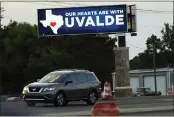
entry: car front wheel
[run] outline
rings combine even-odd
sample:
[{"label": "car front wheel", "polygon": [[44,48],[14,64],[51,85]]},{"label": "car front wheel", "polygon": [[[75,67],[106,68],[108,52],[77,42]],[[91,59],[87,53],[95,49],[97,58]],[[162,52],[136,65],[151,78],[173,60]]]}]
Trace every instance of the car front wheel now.
[{"label": "car front wheel", "polygon": [[68,101],[66,101],[65,96],[63,93],[58,93],[55,100],[54,105],[57,107],[64,106],[68,104]]},{"label": "car front wheel", "polygon": [[94,105],[98,99],[97,96],[98,95],[94,92],[91,92],[88,97],[87,104],[90,105]]}]

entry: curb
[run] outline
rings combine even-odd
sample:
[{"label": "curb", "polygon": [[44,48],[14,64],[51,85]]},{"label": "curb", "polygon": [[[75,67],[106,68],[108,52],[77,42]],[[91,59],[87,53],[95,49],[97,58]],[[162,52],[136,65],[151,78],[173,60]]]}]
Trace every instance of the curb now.
[{"label": "curb", "polygon": [[133,112],[125,113],[121,113],[120,116],[122,116],[130,114],[131,116],[131,114],[135,114],[148,113],[152,113],[165,112],[169,112],[174,110],[172,109],[168,110],[162,110],[150,111],[138,112]]},{"label": "curb", "polygon": [[24,100],[19,97],[9,97],[5,100],[8,102],[19,102]]},{"label": "curb", "polygon": [[[166,107],[162,107],[154,108],[156,107],[150,108],[141,108],[127,109],[120,109],[120,113],[123,114],[127,114],[131,113],[129,114],[136,113],[151,112],[167,111],[173,111],[173,106],[170,106]],[[82,111],[78,112],[71,112],[63,113],[49,114],[45,114],[42,116],[91,116],[90,111]]]},{"label": "curb", "polygon": [[165,111],[171,111],[172,110],[173,112],[173,109],[174,111],[173,106],[167,106],[169,107],[165,107],[151,108],[145,108],[131,109],[121,109],[120,112],[124,114],[133,113],[137,113],[148,112],[152,112]]}]

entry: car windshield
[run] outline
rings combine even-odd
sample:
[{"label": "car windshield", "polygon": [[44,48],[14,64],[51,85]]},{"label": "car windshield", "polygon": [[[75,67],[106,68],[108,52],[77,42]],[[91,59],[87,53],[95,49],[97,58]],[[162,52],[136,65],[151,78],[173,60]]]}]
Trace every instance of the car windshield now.
[{"label": "car windshield", "polygon": [[144,88],[137,88],[137,91],[135,92],[144,92]]},{"label": "car windshield", "polygon": [[145,91],[150,92],[151,92],[151,89],[150,88],[146,88]]},{"label": "car windshield", "polygon": [[[61,77],[62,78],[61,76],[64,74],[52,73],[50,73],[48,74],[42,78],[42,79],[37,82],[42,83],[52,83],[61,82]],[[59,79],[60,81],[58,81]]]}]

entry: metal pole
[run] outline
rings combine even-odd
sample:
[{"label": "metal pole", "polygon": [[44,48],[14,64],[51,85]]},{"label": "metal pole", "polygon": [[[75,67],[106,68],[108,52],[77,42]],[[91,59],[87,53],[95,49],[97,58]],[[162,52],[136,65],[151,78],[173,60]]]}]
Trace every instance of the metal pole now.
[{"label": "metal pole", "polygon": [[173,2],[173,41],[174,39],[174,0]]},{"label": "metal pole", "polygon": [[1,18],[2,20],[1,14],[2,16],[1,11],[2,13],[1,1],[0,2],[0,30],[1,28]]},{"label": "metal pole", "polygon": [[155,90],[155,94],[157,94],[157,87],[156,74],[156,52],[155,41],[155,37],[153,35],[153,41],[154,39],[153,46],[153,60],[154,74],[154,78]]},{"label": "metal pole", "polygon": [[[174,98],[174,93],[173,95],[174,91],[174,63],[172,68],[173,68],[172,72],[173,71],[172,75],[173,73],[172,84],[172,90],[173,100]],[[173,29],[172,27],[173,35],[173,42],[174,40],[174,0],[173,3]],[[173,116],[174,114],[174,108],[173,110]],[[174,105],[174,100],[173,102],[173,107]]]},{"label": "metal pole", "polygon": [[[173,2],[173,42],[174,40],[174,0]],[[174,86],[174,63],[173,66],[173,83],[172,83]],[[173,100],[173,102],[174,102],[174,101]]]},{"label": "metal pole", "polygon": [[[2,91],[2,87],[1,80],[2,82],[1,77],[2,77],[1,74],[2,75],[1,71],[2,73],[1,69],[1,65],[0,64],[0,94],[1,96]],[[1,0],[0,1],[0,37],[1,35],[1,20],[2,16],[1,18],[2,13],[1,15],[2,9],[1,4]],[[2,59],[0,57],[0,63],[1,64],[3,63],[1,63]],[[1,46],[1,40],[0,42],[0,48]],[[1,111],[0,110],[0,112],[1,112]]]}]

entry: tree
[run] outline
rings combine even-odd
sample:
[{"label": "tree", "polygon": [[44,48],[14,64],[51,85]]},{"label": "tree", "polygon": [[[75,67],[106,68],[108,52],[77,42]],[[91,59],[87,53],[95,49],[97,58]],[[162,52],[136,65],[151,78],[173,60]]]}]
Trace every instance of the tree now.
[{"label": "tree", "polygon": [[83,35],[69,36],[47,37],[37,37],[37,27],[35,24],[34,26],[28,23],[22,23],[11,21],[8,25],[4,27],[3,31],[5,32],[3,35],[3,66],[2,64],[3,70],[3,88],[5,88],[4,93],[11,92],[15,92],[19,93],[25,85],[29,83],[34,82],[42,77],[49,72],[59,69],[77,68],[82,69],[87,69],[91,71],[95,72],[101,81],[111,80],[111,73],[114,69],[114,60],[113,45],[114,41],[109,37],[102,37],[94,35]]},{"label": "tree", "polygon": [[159,39],[156,35],[152,35],[152,36],[148,38],[146,42],[147,50],[146,52],[149,52],[151,55],[153,52],[153,44],[154,44],[157,51],[158,52],[164,51],[164,47],[162,42],[160,38]]},{"label": "tree", "polygon": [[169,23],[165,23],[164,26],[164,27],[161,31],[161,32],[163,36],[162,35],[162,40],[163,46],[164,46],[166,51],[174,51],[174,40],[173,36],[174,38],[173,33],[173,28],[172,30],[173,26],[168,24]]},{"label": "tree", "polygon": [[157,49],[156,60],[156,67],[159,68],[166,67],[170,64],[172,64],[174,67],[174,44],[173,31],[172,26],[165,22],[164,27],[161,31],[162,35],[161,39],[154,35],[150,36],[152,37],[147,38],[146,44],[147,48],[144,52],[139,54],[139,55],[135,57],[131,60],[130,61],[130,68],[133,69],[140,69],[149,68],[153,68],[152,64],[153,60],[152,58],[153,52],[153,44],[155,44],[155,48]]},{"label": "tree", "polygon": [[2,25],[1,23],[1,19],[2,21],[3,17],[2,13],[5,11],[3,7],[0,6],[0,30]]},{"label": "tree", "polygon": [[[2,27],[1,21],[3,17],[2,12],[4,12],[4,9],[2,8],[0,4],[0,78],[1,78],[1,69],[2,69],[2,51],[3,51],[3,41],[2,40],[3,29],[1,28]],[[0,91],[0,93],[2,92]],[[0,84],[0,85],[2,85]],[[1,90],[1,89],[0,89]]]}]

